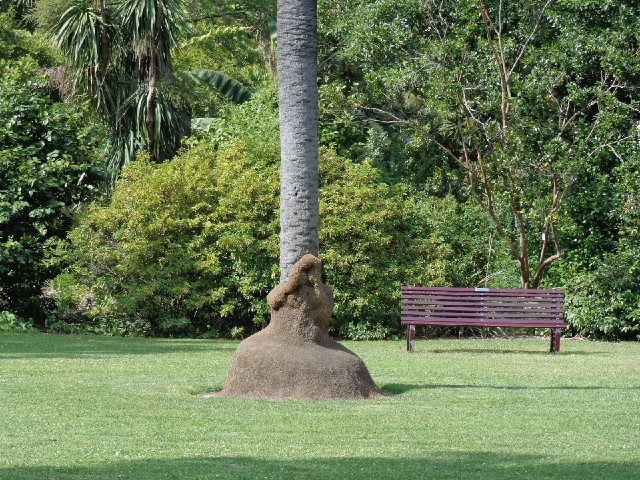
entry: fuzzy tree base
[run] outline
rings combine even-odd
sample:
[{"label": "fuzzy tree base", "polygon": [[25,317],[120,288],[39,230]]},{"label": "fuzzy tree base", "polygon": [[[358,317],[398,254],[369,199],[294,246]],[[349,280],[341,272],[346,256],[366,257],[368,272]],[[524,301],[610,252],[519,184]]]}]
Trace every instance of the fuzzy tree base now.
[{"label": "fuzzy tree base", "polygon": [[233,358],[225,386],[217,396],[233,398],[295,399],[346,399],[374,397],[380,395],[365,365],[359,357],[330,338],[328,334],[328,324],[334,304],[331,289],[321,281],[321,261],[312,255],[306,255],[293,266],[287,281],[279,285],[267,297],[271,310],[271,322],[265,329],[241,342]]}]

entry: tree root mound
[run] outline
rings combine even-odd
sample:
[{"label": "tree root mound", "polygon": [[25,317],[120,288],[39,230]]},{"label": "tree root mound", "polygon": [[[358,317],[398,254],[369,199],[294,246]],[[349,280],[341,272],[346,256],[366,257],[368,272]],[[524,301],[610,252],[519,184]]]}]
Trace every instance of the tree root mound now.
[{"label": "tree root mound", "polygon": [[287,281],[275,288],[268,296],[268,302],[272,308],[270,324],[263,330],[241,342],[233,358],[225,386],[217,396],[231,398],[296,399],[351,399],[376,397],[381,396],[365,365],[358,356],[329,337],[328,332],[329,319],[334,305],[331,289],[321,281],[321,261],[312,255],[305,255],[292,269]]},{"label": "tree root mound", "polygon": [[380,395],[365,365],[359,357],[352,352],[331,339],[321,344],[309,341],[292,342],[283,340],[266,329],[243,341],[234,356],[226,384],[219,396],[231,398],[261,398],[278,400],[285,399],[334,399],[367,398]]}]

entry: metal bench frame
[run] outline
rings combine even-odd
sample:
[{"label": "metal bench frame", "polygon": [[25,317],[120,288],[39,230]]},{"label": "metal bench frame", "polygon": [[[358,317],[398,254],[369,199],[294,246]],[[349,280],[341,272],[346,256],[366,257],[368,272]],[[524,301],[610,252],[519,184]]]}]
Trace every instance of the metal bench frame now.
[{"label": "metal bench frame", "polygon": [[550,328],[552,332],[550,352],[559,354],[561,330],[569,325],[563,321],[563,305],[564,293],[560,290],[522,289],[504,289],[401,286],[401,323],[407,326],[407,350],[411,352],[415,350],[415,326],[422,325],[488,327],[519,328]]}]

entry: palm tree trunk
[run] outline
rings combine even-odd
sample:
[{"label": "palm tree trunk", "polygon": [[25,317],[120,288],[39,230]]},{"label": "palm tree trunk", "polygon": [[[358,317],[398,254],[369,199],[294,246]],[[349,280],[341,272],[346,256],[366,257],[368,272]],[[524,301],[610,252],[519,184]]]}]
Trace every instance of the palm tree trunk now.
[{"label": "palm tree trunk", "polygon": [[319,250],[318,229],[319,214],[318,187],[318,136],[317,131],[318,113],[317,64],[317,0],[278,0],[277,15],[277,28],[278,34],[277,57],[281,148],[280,243],[280,259],[281,283],[286,280],[294,263],[307,253],[317,255]]},{"label": "palm tree trunk", "polygon": [[332,290],[321,281],[322,265],[316,256],[318,249],[318,148],[317,130],[318,112],[317,71],[316,0],[278,0],[278,81],[280,105],[281,165],[281,228],[280,251],[281,283],[269,293],[267,300],[271,308],[271,321],[266,328],[243,341],[233,357],[227,380],[220,396],[234,398],[302,399],[371,398],[381,396],[375,384],[361,359],[328,336],[328,324],[334,304]]}]

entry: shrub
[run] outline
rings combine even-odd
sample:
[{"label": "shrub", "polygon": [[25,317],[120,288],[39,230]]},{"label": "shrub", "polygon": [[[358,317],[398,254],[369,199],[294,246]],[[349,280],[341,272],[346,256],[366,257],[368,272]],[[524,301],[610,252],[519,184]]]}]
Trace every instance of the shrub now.
[{"label": "shrub", "polygon": [[[143,159],[126,167],[116,185],[111,202],[105,206],[94,205],[80,220],[79,224],[69,236],[71,268],[49,285],[59,305],[57,315],[70,320],[79,312],[92,321],[95,329],[103,333],[114,334],[191,336],[230,329],[238,324],[260,323],[265,318],[266,308],[256,298],[263,298],[272,286],[277,252],[277,221],[273,208],[277,203],[277,165],[265,165],[260,152],[250,153],[239,147],[217,154],[211,144],[202,143],[174,160],[154,166]],[[89,294],[93,303],[84,311],[67,301]]]},{"label": "shrub", "polygon": [[0,332],[11,333],[28,333],[37,332],[32,323],[29,321],[19,317],[13,313],[6,311],[0,311]]},{"label": "shrub", "polygon": [[566,230],[572,234],[573,244],[568,244],[566,257],[550,270],[550,281],[565,288],[567,319],[571,326],[572,333],[594,338],[629,340],[640,339],[640,260],[638,256],[640,244],[640,156],[637,147],[637,138],[620,146],[623,156],[619,164],[605,173],[595,168],[577,186],[570,200],[571,222]]},{"label": "shrub", "polygon": [[637,251],[628,250],[605,256],[600,266],[592,271],[578,272],[566,282],[566,302],[567,318],[573,332],[590,338],[632,340],[640,340],[640,293],[638,285],[640,285],[640,261],[637,257]]},{"label": "shrub", "polygon": [[0,60],[0,186],[0,305],[26,318],[38,319],[42,310],[40,291],[45,280],[54,276],[59,272],[58,266],[48,258],[71,227],[73,214],[80,204],[93,196],[102,174],[92,150],[96,137],[92,135],[85,116],[68,106],[53,102],[42,90],[45,81],[37,72],[37,65],[29,56],[15,61]]},{"label": "shrub", "polygon": [[[190,140],[191,148],[167,163],[154,165],[142,158],[124,168],[109,204],[90,207],[69,236],[68,258],[72,266],[49,285],[58,309],[53,315],[70,323],[84,322],[97,332],[113,334],[192,336],[243,336],[267,324],[269,312],[265,297],[278,281],[279,183],[278,177],[279,151],[275,93],[267,90],[231,112],[231,116],[216,123],[209,133]],[[399,286],[404,283],[450,285],[478,282],[484,274],[488,262],[485,245],[489,225],[483,213],[459,203],[452,197],[429,199],[404,184],[387,185],[369,163],[354,164],[328,149],[320,150],[321,187],[321,255],[336,302],[331,329],[333,333],[351,338],[386,337],[399,329]]]}]

